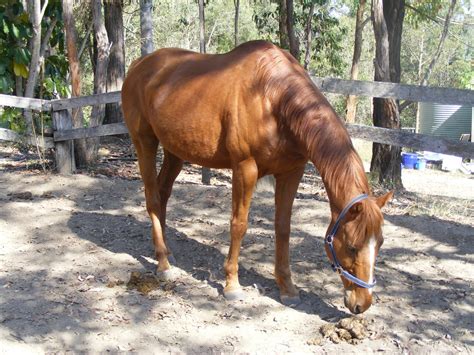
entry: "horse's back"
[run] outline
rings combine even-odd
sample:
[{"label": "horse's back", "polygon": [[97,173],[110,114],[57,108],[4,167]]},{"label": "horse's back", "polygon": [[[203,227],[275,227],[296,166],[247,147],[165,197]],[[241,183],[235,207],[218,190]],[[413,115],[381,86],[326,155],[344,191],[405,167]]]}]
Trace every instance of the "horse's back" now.
[{"label": "horse's back", "polygon": [[[131,100],[136,105],[138,99],[141,108],[147,108],[144,101],[146,94],[163,98],[173,89],[176,91],[186,83],[191,86],[191,80],[218,80],[224,78],[224,87],[219,87],[220,97],[223,93],[222,90],[235,86],[238,82],[252,77],[251,70],[256,68],[255,60],[264,50],[277,47],[266,41],[252,41],[241,45],[229,53],[217,55],[202,54],[178,48],[163,48],[136,60],[131,64],[122,88],[122,96],[126,107]],[[217,86],[207,81],[206,86]],[[233,82],[225,81],[232,76]],[[159,91],[165,85],[167,90]],[[246,73],[242,75],[243,69],[247,69]]]}]

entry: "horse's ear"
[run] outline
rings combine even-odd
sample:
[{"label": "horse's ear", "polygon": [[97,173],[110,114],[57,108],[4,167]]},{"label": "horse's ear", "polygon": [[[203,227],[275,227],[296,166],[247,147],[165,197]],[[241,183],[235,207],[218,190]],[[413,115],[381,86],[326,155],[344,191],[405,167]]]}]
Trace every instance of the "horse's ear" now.
[{"label": "horse's ear", "polygon": [[377,197],[376,200],[375,200],[380,209],[386,205],[388,201],[390,201],[393,197],[394,192],[392,190],[384,195]]},{"label": "horse's ear", "polygon": [[356,202],[348,211],[346,217],[346,222],[352,221],[353,220],[361,213],[363,209],[363,205],[362,202]]}]

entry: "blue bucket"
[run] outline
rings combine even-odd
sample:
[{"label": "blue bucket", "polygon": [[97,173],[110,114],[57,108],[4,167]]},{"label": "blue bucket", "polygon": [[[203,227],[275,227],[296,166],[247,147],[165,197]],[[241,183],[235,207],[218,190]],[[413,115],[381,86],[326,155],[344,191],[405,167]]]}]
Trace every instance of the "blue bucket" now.
[{"label": "blue bucket", "polygon": [[424,170],[426,167],[426,159],[422,158],[418,158],[414,168],[417,170]]},{"label": "blue bucket", "polygon": [[404,168],[409,169],[414,169],[416,164],[418,160],[418,155],[413,153],[402,153],[402,163]]}]

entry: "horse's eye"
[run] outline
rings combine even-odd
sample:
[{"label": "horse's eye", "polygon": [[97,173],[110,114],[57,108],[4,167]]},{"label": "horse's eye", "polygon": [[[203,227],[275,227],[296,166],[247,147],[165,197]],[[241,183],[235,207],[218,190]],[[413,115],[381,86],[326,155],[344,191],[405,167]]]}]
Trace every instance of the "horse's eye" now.
[{"label": "horse's eye", "polygon": [[357,249],[353,246],[348,246],[348,249],[351,254],[355,254],[357,253]]}]

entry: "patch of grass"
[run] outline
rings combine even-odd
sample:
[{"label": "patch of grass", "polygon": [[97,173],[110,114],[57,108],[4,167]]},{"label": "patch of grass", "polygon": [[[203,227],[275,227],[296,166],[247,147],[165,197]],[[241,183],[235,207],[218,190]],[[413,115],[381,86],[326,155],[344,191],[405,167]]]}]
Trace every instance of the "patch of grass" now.
[{"label": "patch of grass", "polygon": [[473,224],[472,217],[474,214],[474,209],[472,205],[472,200],[440,196],[433,196],[425,194],[405,191],[397,192],[395,199],[390,205],[390,212],[397,214],[404,214],[412,216],[418,216],[425,215],[455,222]]}]

